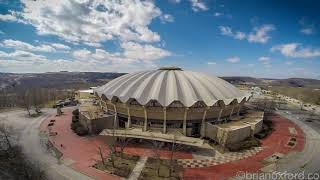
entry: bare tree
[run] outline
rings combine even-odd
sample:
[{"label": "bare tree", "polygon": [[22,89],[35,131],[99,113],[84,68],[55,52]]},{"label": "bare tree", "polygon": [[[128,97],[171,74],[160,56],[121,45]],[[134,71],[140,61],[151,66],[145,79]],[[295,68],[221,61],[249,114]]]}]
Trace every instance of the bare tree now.
[{"label": "bare tree", "polygon": [[266,102],[270,105],[266,107],[266,111],[269,112],[270,112],[276,109],[277,107],[277,100],[276,95],[270,97],[272,98],[270,99]]},{"label": "bare tree", "polygon": [[116,142],[117,140],[115,136],[115,129],[112,130],[112,135],[108,137],[110,137],[111,138],[107,140],[106,143],[108,145],[109,151],[109,155],[108,153],[109,159],[109,160],[111,163],[113,168],[115,168],[115,159],[117,152],[117,142]]},{"label": "bare tree", "polygon": [[47,179],[44,174],[44,173],[37,164],[31,162],[22,152],[22,148],[15,143],[14,142],[18,141],[15,139],[14,132],[12,126],[9,125],[4,122],[0,122],[0,154],[5,155],[5,158],[0,158],[0,168],[6,170],[12,179],[16,179],[37,180],[43,180]]},{"label": "bare tree", "polygon": [[172,177],[172,173],[179,168],[179,167],[176,160],[175,159],[175,155],[176,151],[177,151],[182,149],[182,145],[177,143],[176,142],[176,135],[174,135],[174,137],[172,141],[170,151],[171,151],[170,154],[169,171],[169,177]]},{"label": "bare tree", "polygon": [[0,108],[3,107],[8,107],[11,102],[9,102],[8,94],[6,90],[4,89],[5,90],[0,90]]},{"label": "bare tree", "polygon": [[314,120],[316,115],[316,108],[312,108],[311,113],[310,111],[309,118],[310,120]]},{"label": "bare tree", "polygon": [[27,111],[29,116],[31,116],[31,112],[30,112],[32,105],[31,96],[31,92],[30,94],[29,90],[20,90],[18,93],[18,97],[20,101],[20,105]]},{"label": "bare tree", "polygon": [[115,141],[113,142],[108,143],[109,151],[110,149],[109,154],[109,159],[111,163],[113,168],[115,168],[115,161],[116,151],[117,153],[116,149],[116,145]]},{"label": "bare tree", "polygon": [[98,151],[101,159],[102,164],[105,166],[106,162],[105,164],[105,160],[102,149],[101,147],[98,147]]},{"label": "bare tree", "polygon": [[57,100],[57,94],[56,89],[51,89],[48,94],[51,96],[49,97],[50,99],[51,100],[55,103]]},{"label": "bare tree", "polygon": [[278,96],[277,92],[273,92],[271,95],[270,110],[277,108],[278,103],[278,99],[277,96]]},{"label": "bare tree", "polygon": [[47,179],[43,170],[41,169],[39,164],[30,161],[22,152],[21,147],[15,145],[9,152],[15,156],[9,156],[5,159],[4,160],[5,162],[0,161],[0,167],[7,170],[7,171],[11,176],[12,174],[12,179],[36,180],[45,180]]},{"label": "bare tree", "polygon": [[304,96],[300,94],[298,97],[300,108],[300,110],[303,110],[304,105],[303,98],[304,100]]},{"label": "bare tree", "polygon": [[267,109],[268,100],[267,97],[264,97],[263,102],[263,110],[266,111]]},{"label": "bare tree", "polygon": [[13,147],[10,138],[11,140],[12,134],[12,127],[7,125],[4,123],[0,123],[0,138],[4,140],[1,142],[4,142],[6,147],[7,147],[6,149],[10,151],[12,148]]},{"label": "bare tree", "polygon": [[282,99],[280,95],[278,97],[278,109],[282,108],[282,104],[284,104],[284,100]]},{"label": "bare tree", "polygon": [[22,165],[22,171],[23,177],[27,180],[47,180],[47,177],[45,176],[45,172],[41,169],[39,164],[31,162],[32,161],[27,160],[27,158],[25,157],[23,157],[24,161],[23,159],[24,163]]},{"label": "bare tree", "polygon": [[152,144],[153,153],[155,160],[156,158],[157,164],[157,174],[159,178],[160,176],[160,169],[161,163],[160,158],[161,152],[160,154],[161,150],[160,152],[162,146],[162,142],[154,140],[153,139]]},{"label": "bare tree", "polygon": [[45,104],[49,102],[48,95],[47,97],[48,90],[47,90],[43,88],[34,88],[30,90],[31,94],[32,102],[33,107],[35,108],[35,112],[37,113],[41,113],[41,107],[42,109],[45,105]]},{"label": "bare tree", "polygon": [[118,137],[117,140],[117,146],[119,146],[120,150],[120,156],[123,160],[123,156],[125,147],[127,147],[128,144],[130,139],[126,137],[126,131],[125,129],[124,137]]}]

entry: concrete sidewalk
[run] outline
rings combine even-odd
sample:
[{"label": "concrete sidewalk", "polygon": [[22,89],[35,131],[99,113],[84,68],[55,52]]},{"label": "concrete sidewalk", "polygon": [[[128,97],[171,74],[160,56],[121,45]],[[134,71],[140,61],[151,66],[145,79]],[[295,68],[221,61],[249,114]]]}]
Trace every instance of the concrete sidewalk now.
[{"label": "concrete sidewalk", "polygon": [[147,162],[148,157],[144,156],[141,156],[141,157],[137,163],[135,167],[129,177],[128,180],[137,180],[139,177],[144,167],[146,162]]},{"label": "concrete sidewalk", "polygon": [[296,124],[304,131],[306,140],[305,147],[302,152],[298,153],[293,156],[289,156],[280,160],[278,164],[277,165],[277,171],[283,171],[292,172],[296,173],[304,171],[306,173],[312,173],[319,172],[320,162],[320,134],[316,131],[301,121],[297,119],[293,116],[282,111],[280,111],[279,114],[285,117],[286,117]]},{"label": "concrete sidewalk", "polygon": [[0,116],[4,121],[12,126],[19,137],[19,143],[22,147],[25,155],[43,170],[44,170],[50,180],[57,180],[55,179],[64,180],[78,179],[85,180],[91,180],[92,178],[80,173],[69,167],[63,164],[58,164],[57,159],[47,152],[41,143],[41,139],[40,135],[39,128],[42,122],[46,120],[50,117],[55,115],[56,111],[53,109],[43,109],[43,114],[36,118],[31,118],[26,115],[26,111],[21,110],[5,112],[0,114]]}]

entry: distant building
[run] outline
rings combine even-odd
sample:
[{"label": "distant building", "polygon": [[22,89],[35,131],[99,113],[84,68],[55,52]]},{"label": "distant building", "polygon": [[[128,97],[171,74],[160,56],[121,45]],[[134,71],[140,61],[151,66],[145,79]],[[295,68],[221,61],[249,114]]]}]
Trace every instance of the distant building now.
[{"label": "distant building", "polygon": [[78,90],[76,93],[76,98],[79,99],[88,99],[93,98],[95,97],[94,93],[94,89],[97,87],[90,87],[89,89],[83,90]]},{"label": "distant building", "polygon": [[250,90],[252,94],[261,95],[262,93],[262,89],[259,87],[253,86],[255,87],[251,87]]},{"label": "distant building", "polygon": [[262,93],[267,95],[271,95],[272,93],[272,91],[268,90],[262,90]]}]

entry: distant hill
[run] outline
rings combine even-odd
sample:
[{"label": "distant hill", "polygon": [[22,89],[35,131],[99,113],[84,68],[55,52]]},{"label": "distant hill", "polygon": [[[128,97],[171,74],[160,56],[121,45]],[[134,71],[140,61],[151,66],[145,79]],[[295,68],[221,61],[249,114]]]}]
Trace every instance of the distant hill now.
[{"label": "distant hill", "polygon": [[[66,72],[61,72],[35,73],[27,73],[23,74],[15,73],[0,73],[0,89],[7,88],[13,88],[36,87],[47,88],[66,89],[70,88],[75,89],[80,89],[87,88],[91,86],[99,86],[104,84],[108,82],[113,79],[125,74],[126,73],[100,72]],[[223,79],[235,85],[240,84],[254,85],[263,86],[277,86],[300,87],[313,88],[315,89],[320,88],[320,80],[299,78],[279,79],[256,78],[252,77],[220,77]]]},{"label": "distant hill", "polygon": [[275,81],[271,84],[276,85],[286,85],[292,87],[305,87],[316,88],[320,88],[320,80],[312,79],[296,78],[290,78],[288,79],[283,79]]},{"label": "distant hill", "polygon": [[250,77],[238,77],[235,76],[231,77],[219,77],[227,81],[232,84],[254,84],[252,85],[256,84],[260,84],[264,81],[262,79]]},{"label": "distant hill", "polygon": [[297,87],[316,88],[320,88],[320,80],[314,79],[297,78],[279,79],[256,78],[250,77],[220,77],[223,79],[233,84],[242,84],[255,85],[274,86],[280,86]]},{"label": "distant hill", "polygon": [[91,86],[97,86],[102,85],[113,79],[119,77],[125,73],[113,73],[91,72],[57,72],[49,73],[27,73],[23,74],[7,73],[0,73],[0,89],[5,87],[10,89],[13,88],[13,89],[17,87],[22,88],[34,87],[35,88],[39,87],[44,88],[66,89],[70,88],[75,89],[87,88]]}]

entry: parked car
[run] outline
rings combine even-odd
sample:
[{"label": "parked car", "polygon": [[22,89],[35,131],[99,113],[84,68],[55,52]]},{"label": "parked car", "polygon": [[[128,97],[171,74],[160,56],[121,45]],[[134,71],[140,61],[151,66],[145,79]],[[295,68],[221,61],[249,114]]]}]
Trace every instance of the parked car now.
[{"label": "parked car", "polygon": [[60,100],[56,102],[53,106],[53,108],[61,107],[59,108],[61,108],[65,106],[75,106],[79,103],[78,102],[77,100],[74,100],[74,98],[69,98],[65,100]]}]

